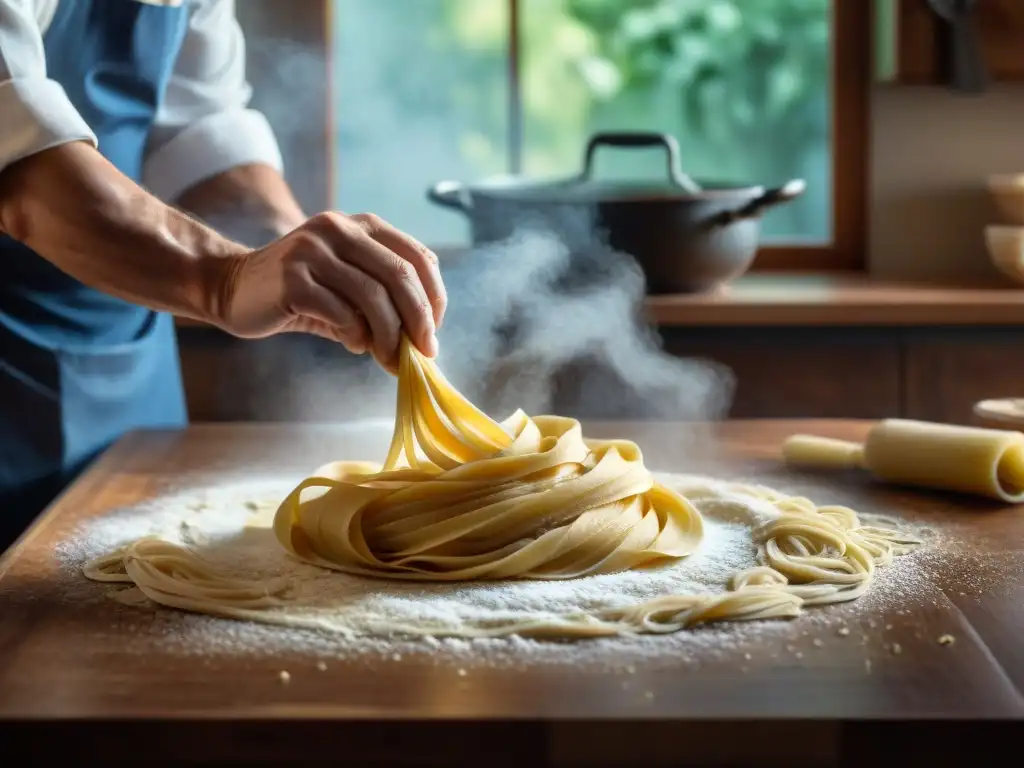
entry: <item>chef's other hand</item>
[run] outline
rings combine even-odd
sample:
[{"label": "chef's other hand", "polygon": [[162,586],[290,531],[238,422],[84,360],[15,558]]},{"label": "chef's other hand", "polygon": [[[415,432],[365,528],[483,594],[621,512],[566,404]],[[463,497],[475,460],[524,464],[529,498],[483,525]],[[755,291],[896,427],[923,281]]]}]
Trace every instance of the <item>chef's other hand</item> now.
[{"label": "chef's other hand", "polygon": [[354,354],[370,351],[382,366],[393,373],[397,371],[400,334],[404,331],[423,354],[432,357],[438,352],[435,332],[442,322],[447,299],[436,256],[419,242],[372,214],[347,215],[331,211],[316,216],[264,248],[234,258],[220,282],[219,321],[225,329],[240,337],[261,337],[288,331],[309,332],[341,343]]}]

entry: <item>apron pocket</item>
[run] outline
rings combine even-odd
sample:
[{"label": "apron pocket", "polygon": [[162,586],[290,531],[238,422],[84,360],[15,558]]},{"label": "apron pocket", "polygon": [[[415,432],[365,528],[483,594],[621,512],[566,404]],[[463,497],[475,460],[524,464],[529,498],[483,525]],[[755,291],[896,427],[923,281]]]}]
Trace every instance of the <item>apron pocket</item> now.
[{"label": "apron pocket", "polygon": [[65,465],[75,471],[128,431],[146,428],[175,428],[184,426],[187,420],[173,319],[170,315],[154,314],[150,322],[137,339],[125,344],[95,347],[63,348],[57,352],[59,371],[62,427]]},{"label": "apron pocket", "polygon": [[8,339],[12,332],[0,325],[0,407],[2,411],[0,422],[0,495],[5,495],[58,472],[61,468],[63,446],[56,360],[44,350],[38,348],[20,349],[26,343],[20,339]]}]

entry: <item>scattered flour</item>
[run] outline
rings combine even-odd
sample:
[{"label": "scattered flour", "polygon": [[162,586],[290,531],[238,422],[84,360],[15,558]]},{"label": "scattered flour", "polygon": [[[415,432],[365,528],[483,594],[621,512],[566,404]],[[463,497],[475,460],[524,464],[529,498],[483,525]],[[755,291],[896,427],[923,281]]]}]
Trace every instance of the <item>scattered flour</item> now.
[{"label": "scattered flour", "polygon": [[[730,656],[743,665],[766,655],[788,654],[796,664],[828,644],[843,643],[854,647],[864,635],[859,630],[849,631],[869,617],[903,613],[902,606],[920,605],[943,597],[929,576],[939,539],[926,536],[926,547],[881,570],[870,593],[851,603],[809,611],[796,621],[767,621],[715,625],[661,637],[627,637],[565,642],[510,638],[465,640],[364,635],[384,622],[443,630],[469,620],[500,619],[518,615],[572,612],[631,603],[670,593],[721,591],[731,573],[755,564],[750,527],[760,515],[756,506],[745,520],[732,505],[704,506],[705,538],[699,552],[673,566],[560,581],[526,581],[437,585],[367,579],[324,570],[293,559],[278,545],[267,525],[280,500],[294,485],[294,479],[182,491],[90,521],[67,538],[57,552],[69,600],[104,603],[114,614],[116,635],[129,631],[139,642],[130,644],[140,652],[158,651],[191,656],[299,655],[323,663],[323,659],[414,659],[457,664],[461,670],[475,665],[520,667],[541,664],[591,664],[621,668],[625,665],[691,662]],[[84,580],[80,567],[87,560],[149,533],[188,545],[212,561],[255,579],[286,578],[291,584],[289,614],[328,617],[357,633],[352,635],[285,628],[184,613],[153,605],[133,587],[102,585]],[[117,606],[110,596],[132,607]]]}]

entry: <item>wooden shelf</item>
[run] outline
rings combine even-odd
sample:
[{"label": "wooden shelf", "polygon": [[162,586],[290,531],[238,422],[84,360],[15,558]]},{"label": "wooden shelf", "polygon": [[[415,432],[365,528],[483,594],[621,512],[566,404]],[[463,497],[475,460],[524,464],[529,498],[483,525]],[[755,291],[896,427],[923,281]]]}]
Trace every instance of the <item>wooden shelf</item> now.
[{"label": "wooden shelf", "polygon": [[873,280],[866,276],[788,275],[749,275],[713,294],[656,296],[647,298],[647,307],[652,321],[663,326],[939,326],[1024,325],[1024,289],[983,286],[959,286],[919,283],[888,283]]},{"label": "wooden shelf", "polygon": [[[1024,326],[1024,288],[1007,288],[995,286],[957,286],[942,284],[882,282],[860,275],[766,273],[747,276],[716,292],[703,294],[652,296],[647,298],[647,310],[652,322],[662,326],[843,326],[847,327],[890,326]],[[212,327],[198,321],[178,317],[178,327]]]}]

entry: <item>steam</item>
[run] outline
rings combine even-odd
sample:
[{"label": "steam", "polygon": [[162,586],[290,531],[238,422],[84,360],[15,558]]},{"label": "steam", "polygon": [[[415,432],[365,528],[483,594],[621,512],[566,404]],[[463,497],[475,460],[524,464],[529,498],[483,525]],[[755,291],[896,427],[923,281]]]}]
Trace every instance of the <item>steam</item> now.
[{"label": "steam", "polygon": [[[530,414],[552,413],[589,419],[715,421],[726,415],[734,382],[730,370],[712,362],[678,358],[663,351],[659,335],[643,319],[644,279],[633,259],[597,245],[577,253],[550,232],[525,230],[506,242],[468,251],[443,270],[449,297],[449,309],[439,334],[439,365],[455,387],[493,416],[501,419],[520,407]],[[327,422],[377,420],[389,424],[395,415],[395,382],[367,356],[354,357],[337,345],[317,339],[289,337],[285,348],[252,350],[248,378],[262,381],[260,386],[246,388],[251,398],[245,406],[253,418]],[[258,344],[284,344],[285,340],[273,339]]]},{"label": "steam", "polygon": [[[441,264],[449,296],[449,310],[439,334],[441,369],[457,388],[494,417],[502,418],[519,407],[532,414],[552,413],[591,419],[714,421],[726,415],[734,386],[730,370],[708,361],[677,358],[662,351],[660,336],[643,318],[644,279],[634,259],[609,249],[592,227],[593,211],[562,218],[553,235],[552,222],[526,222],[506,241],[473,249]],[[289,336],[232,345],[229,354],[233,380],[216,383],[214,408],[222,418],[326,422],[378,420],[388,425],[394,417],[396,383],[367,356],[353,356],[338,345],[316,338]],[[321,120],[308,117],[322,114],[322,92],[295,86],[324,76],[324,58],[296,41],[275,40],[270,22],[253,8],[240,13],[248,32],[249,66],[258,85],[253,103],[273,125],[300,201],[311,211],[309,200],[321,199],[326,179]],[[227,215],[212,224],[225,233],[258,247],[267,241],[263,233],[248,231],[245,220]],[[246,386],[237,387],[236,378],[247,378]]]},{"label": "steam", "polygon": [[[734,382],[730,370],[710,361],[679,358],[663,351],[659,334],[643,318],[644,279],[634,260],[592,241],[585,250],[575,250],[550,232],[528,228],[505,242],[470,250],[442,268],[449,296],[449,309],[439,334],[439,364],[449,381],[491,416],[502,419],[519,407],[531,414],[553,413],[585,419],[713,421],[723,418],[729,408]],[[368,355],[353,356],[338,345],[317,338],[291,335],[231,345],[229,367],[246,385],[225,381],[215,406],[222,418],[320,422],[378,421],[383,425],[393,422],[396,384]]]},{"label": "steam", "polygon": [[451,307],[439,337],[441,352],[438,363],[457,387],[497,416],[521,408],[533,414],[557,410],[564,415],[608,419],[659,419],[712,421],[723,417],[730,404],[733,382],[730,371],[710,362],[679,359],[662,351],[659,335],[643,320],[644,278],[635,261],[590,237],[579,251],[545,229],[524,230],[502,244],[474,250],[446,272]]},{"label": "steam", "polygon": [[264,36],[273,33],[272,18],[262,19],[259,5],[239,4],[239,15],[255,15],[246,26],[257,27],[251,32],[247,30],[247,66],[256,84],[250,106],[260,111],[271,125],[282,153],[288,178],[298,182],[292,185],[300,204],[309,213],[317,212],[327,194],[330,178],[324,150],[325,96],[323,88],[327,71],[327,64],[323,54],[300,42]]}]

